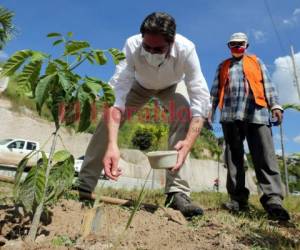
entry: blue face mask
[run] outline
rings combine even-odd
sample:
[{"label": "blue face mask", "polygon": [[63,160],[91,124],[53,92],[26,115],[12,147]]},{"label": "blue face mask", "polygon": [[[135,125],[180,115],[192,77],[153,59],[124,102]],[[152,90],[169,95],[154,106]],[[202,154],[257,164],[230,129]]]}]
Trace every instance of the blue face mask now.
[{"label": "blue face mask", "polygon": [[148,64],[154,67],[158,67],[163,64],[166,58],[166,53],[160,54],[153,54],[149,52],[147,52],[143,47],[142,49],[142,53],[145,57],[146,60]]}]

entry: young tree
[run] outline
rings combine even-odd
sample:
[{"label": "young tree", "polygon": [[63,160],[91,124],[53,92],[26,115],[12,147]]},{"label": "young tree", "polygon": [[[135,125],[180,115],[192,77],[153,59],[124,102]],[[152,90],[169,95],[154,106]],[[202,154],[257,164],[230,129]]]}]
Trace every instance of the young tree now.
[{"label": "young tree", "polygon": [[[49,38],[54,38],[53,47],[63,43],[63,51],[60,56],[55,58],[51,55],[39,51],[31,50],[21,50],[12,55],[3,66],[2,76],[10,76],[18,72],[17,82],[23,93],[35,101],[37,110],[40,116],[45,105],[51,112],[55,127],[53,134],[52,144],[49,157],[46,156],[45,152],[34,152],[23,159],[18,166],[16,177],[16,183],[14,192],[16,201],[22,204],[28,213],[34,214],[30,230],[27,239],[33,241],[36,236],[42,212],[46,209],[49,204],[56,202],[66,189],[71,187],[74,174],[74,157],[68,152],[64,150],[55,153],[56,142],[59,135],[59,130],[63,124],[66,126],[77,124],[77,131],[80,132],[86,131],[90,126],[94,110],[96,98],[101,92],[101,100],[110,106],[114,101],[114,95],[112,90],[108,84],[94,77],[82,76],[75,72],[75,69],[85,62],[94,63],[100,65],[104,65],[108,60],[106,56],[107,53],[111,55],[113,60],[116,64],[125,58],[124,54],[117,49],[101,50],[91,48],[89,43],[85,41],[72,40],[73,35],[70,31],[66,36],[56,33],[47,34]],[[23,182],[21,182],[21,176],[24,169],[29,158],[38,153],[41,154],[41,159],[37,165],[32,168]]]}]

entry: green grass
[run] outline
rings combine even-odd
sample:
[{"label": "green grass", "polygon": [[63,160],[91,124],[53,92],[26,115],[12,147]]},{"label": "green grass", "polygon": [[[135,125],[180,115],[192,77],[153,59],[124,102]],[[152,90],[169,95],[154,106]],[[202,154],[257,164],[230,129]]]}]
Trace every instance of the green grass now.
[{"label": "green grass", "polygon": [[54,237],[51,242],[53,246],[58,247],[65,246],[70,247],[74,245],[76,241],[71,239],[66,235],[58,235]]},{"label": "green grass", "polygon": [[[222,204],[228,200],[228,196],[226,193],[210,192],[192,192],[191,197],[193,201],[201,205],[206,208],[220,208]],[[101,194],[105,196],[109,196],[117,198],[124,199],[136,200],[140,192],[140,189],[126,190],[128,189],[115,189],[111,187],[101,188]],[[144,199],[144,203],[150,203],[154,204],[163,205],[165,200],[164,190],[146,190],[147,194]],[[284,205],[290,212],[295,213],[300,213],[300,197],[296,196],[290,196],[284,199]],[[249,201],[253,208],[260,210],[264,210],[260,204],[259,200],[259,196],[255,195],[251,195]]]},{"label": "green grass", "polygon": [[[231,214],[221,208],[222,204],[228,200],[228,195],[224,193],[210,192],[195,192],[190,195],[194,202],[205,208],[205,215],[201,217],[196,217],[189,221],[188,227],[195,229],[211,224],[220,226],[220,233],[225,234],[231,234],[235,237],[242,243],[248,246],[252,249],[260,250],[267,249],[300,249],[300,197],[288,197],[284,202],[284,206],[288,209],[292,216],[292,223],[282,224],[268,220],[267,216],[260,203],[257,195],[250,196],[250,204],[251,208],[249,213]],[[123,189],[103,188],[101,191],[102,195],[125,199],[137,200],[140,190],[135,190],[131,191]],[[162,190],[148,190],[143,202],[153,204],[164,205],[165,197]]]}]

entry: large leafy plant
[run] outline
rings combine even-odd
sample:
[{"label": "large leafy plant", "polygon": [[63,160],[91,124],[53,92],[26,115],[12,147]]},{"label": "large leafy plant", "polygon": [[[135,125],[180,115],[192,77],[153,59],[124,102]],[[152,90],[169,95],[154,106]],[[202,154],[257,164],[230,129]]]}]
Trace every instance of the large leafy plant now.
[{"label": "large leafy plant", "polygon": [[12,22],[12,21],[14,14],[13,12],[1,6],[0,7],[0,50],[2,50],[7,41],[10,40],[15,30],[15,28]]},{"label": "large leafy plant", "polygon": [[[85,62],[101,65],[105,65],[108,60],[106,56],[108,53],[116,64],[125,58],[123,53],[116,49],[101,50],[91,48],[90,44],[86,41],[71,40],[73,35],[70,31],[66,36],[56,33],[51,33],[47,36],[52,39],[55,38],[53,42],[53,46],[63,45],[63,52],[57,57],[38,51],[28,49],[19,51],[12,55],[3,66],[1,75],[6,76],[17,75],[18,88],[22,90],[22,93],[35,101],[38,113],[41,114],[45,105],[51,112],[55,126],[50,153],[48,156],[44,151],[33,152],[25,157],[19,164],[15,179],[16,181],[14,193],[16,202],[21,203],[25,209],[26,212],[33,215],[32,224],[27,239],[34,240],[36,236],[42,212],[46,210],[47,206],[56,202],[66,189],[71,187],[74,174],[74,157],[66,150],[55,152],[56,143],[59,136],[59,130],[63,124],[67,126],[75,125],[78,132],[84,131],[88,129],[95,112],[95,103],[100,92],[100,100],[110,106],[114,101],[114,95],[112,90],[108,84],[96,78],[87,76],[82,76],[74,71]],[[36,166],[32,167],[28,174],[22,183],[21,176],[29,158],[38,155],[40,159]]]}]

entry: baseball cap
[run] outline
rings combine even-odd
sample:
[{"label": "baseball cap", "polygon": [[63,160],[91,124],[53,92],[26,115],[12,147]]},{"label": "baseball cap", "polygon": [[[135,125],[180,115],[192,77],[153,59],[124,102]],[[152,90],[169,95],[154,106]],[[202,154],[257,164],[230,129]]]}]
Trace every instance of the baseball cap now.
[{"label": "baseball cap", "polygon": [[233,33],[230,38],[228,42],[244,42],[248,43],[248,38],[246,34],[241,32],[236,32],[238,33]]}]

